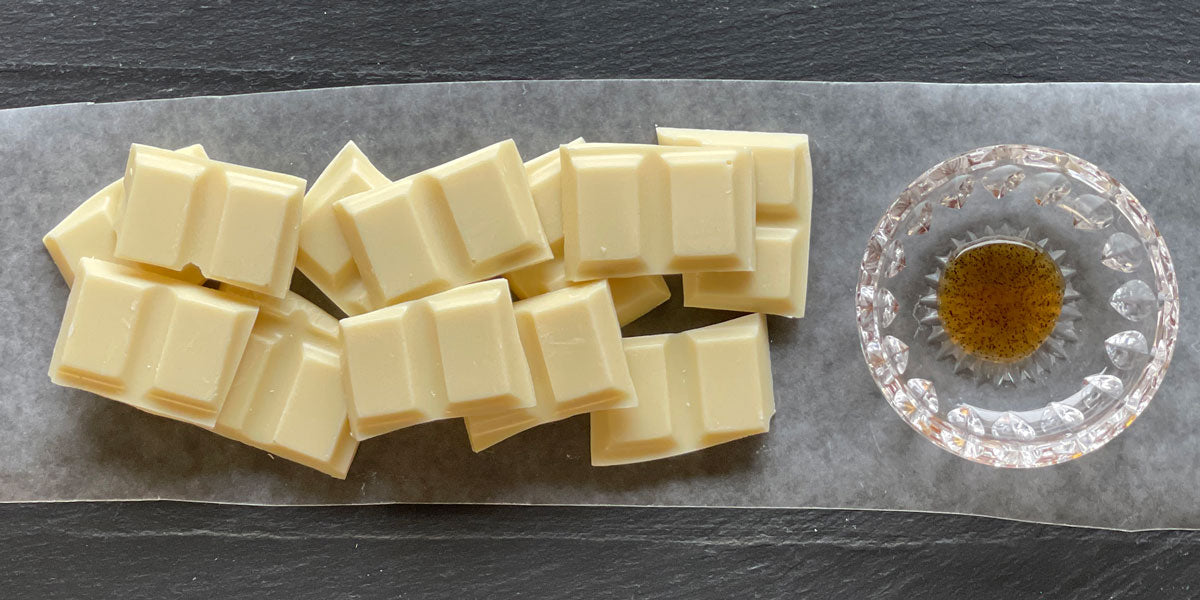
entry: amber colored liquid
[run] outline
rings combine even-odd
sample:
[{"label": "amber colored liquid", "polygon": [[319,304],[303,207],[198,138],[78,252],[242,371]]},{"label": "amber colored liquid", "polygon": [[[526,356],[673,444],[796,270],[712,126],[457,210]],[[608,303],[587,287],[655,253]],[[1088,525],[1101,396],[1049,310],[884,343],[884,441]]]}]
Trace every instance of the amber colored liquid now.
[{"label": "amber colored liquid", "polygon": [[938,314],[950,339],[970,355],[998,363],[1012,363],[1032,355],[1052,332],[1062,308],[1064,278],[1051,257],[1039,247],[1006,240],[983,241],[961,251],[950,260],[940,280],[938,294]]}]

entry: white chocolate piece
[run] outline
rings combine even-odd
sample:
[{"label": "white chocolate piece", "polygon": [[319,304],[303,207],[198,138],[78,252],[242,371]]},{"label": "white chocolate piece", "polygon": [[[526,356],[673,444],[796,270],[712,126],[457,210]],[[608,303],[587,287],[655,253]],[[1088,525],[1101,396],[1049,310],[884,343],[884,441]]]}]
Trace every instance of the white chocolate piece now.
[{"label": "white chocolate piece", "polygon": [[791,317],[804,317],[811,223],[812,173],[808,135],[800,134],[661,128],[657,130],[659,143],[674,146],[731,147],[747,149],[752,153],[756,177],[757,199],[757,225],[755,235],[756,270],[749,273],[712,273],[684,274],[684,306],[768,313]]},{"label": "white chocolate piece", "polygon": [[279,299],[226,286],[220,291],[185,283],[134,268],[85,257],[81,260],[49,371],[54,383],[84,389],[161,416],[192,423],[343,479],[358,443],[350,436],[344,398],[337,321],[294,293]]},{"label": "white chocolate piece", "polygon": [[[189,265],[178,271],[123,260],[115,257],[116,236],[115,221],[124,197],[123,179],[118,179],[86,200],[44,236],[42,241],[68,285],[72,285],[75,267],[81,258],[86,257],[139,267],[160,274],[195,283],[203,283],[204,277],[196,267]],[[197,144],[178,150],[182,154],[200,157],[207,157],[202,146]]]},{"label": "white chocolate piece", "polygon": [[296,258],[300,217],[305,180],[292,176],[216,161],[135,143],[131,148],[124,181],[125,201],[118,215],[115,257],[178,270],[189,264],[196,265],[206,277],[279,298],[288,291]]},{"label": "white chocolate piece", "polygon": [[346,144],[314,182],[304,198],[299,238],[299,250],[296,266],[307,277],[346,314],[352,316],[369,311],[371,305],[361,276],[334,213],[333,204],[340,199],[378,188],[390,183],[389,179],[379,172],[362,151],[351,141]]},{"label": "white chocolate piece", "polygon": [[[520,299],[526,299],[564,288],[572,284],[566,277],[563,256],[564,247],[561,202],[561,162],[559,148],[524,163],[537,213],[547,237],[553,256],[551,260],[512,271],[505,274],[515,295]],[[671,293],[661,275],[611,279],[610,289],[620,324],[626,325],[669,299]],[[583,144],[583,138],[578,138],[567,145]]]},{"label": "white chocolate piece", "polygon": [[154,414],[210,428],[214,425],[221,410],[259,309],[250,302],[231,294],[182,282],[134,268],[85,257],[76,266],[76,274],[51,360],[49,375],[55,384],[86,390]]},{"label": "white chocolate piece", "polygon": [[682,333],[626,338],[624,348],[638,398],[638,405],[634,408],[593,412],[591,416],[591,442],[592,464],[596,466],[627,464],[675,456],[768,431],[775,408],[765,317],[759,313]]},{"label": "white chocolate piece", "polygon": [[562,173],[562,214],[566,279],[577,281],[603,278],[704,271],[748,271],[754,269],[754,187],[753,166],[749,151],[731,148],[692,148],[631,144],[585,144],[561,147]]},{"label": "white chocolate piece", "polygon": [[217,433],[307,466],[339,479],[344,479],[359,443],[350,435],[341,362],[342,349],[337,320],[307,300],[291,291],[282,299],[240,290],[233,286],[221,285],[223,289],[249,298],[260,307],[247,346],[214,429]]},{"label": "white chocolate piece", "polygon": [[[658,275],[605,279],[610,285],[610,291],[620,326],[627,325],[669,300],[672,294],[664,278]],[[555,259],[505,274],[516,297],[521,300],[535,297],[573,285],[582,285],[592,282],[571,282],[566,279],[562,261],[560,244],[555,251]]]},{"label": "white chocolate piece", "polygon": [[333,208],[364,283],[372,309],[420,298],[471,282],[487,279],[517,268],[549,260],[553,256],[538,218],[516,145],[509,139],[455,160],[373,190],[336,201]]},{"label": "white chocolate piece", "polygon": [[465,421],[472,449],[477,452],[532,427],[597,410],[632,407],[636,405],[636,398],[622,346],[620,329],[606,281],[568,287],[516,303],[514,307],[520,339],[531,371],[537,404],[533,407],[466,417]]},{"label": "white chocolate piece", "polygon": [[666,302],[670,298],[671,293],[664,279],[660,276],[643,276],[641,277],[619,278],[607,279],[619,322],[621,326],[625,326]]},{"label": "white chocolate piece", "polygon": [[463,286],[423,298],[340,320],[351,432],[360,440],[420,423],[534,406],[536,400],[528,363],[521,346],[508,282],[498,279]]}]

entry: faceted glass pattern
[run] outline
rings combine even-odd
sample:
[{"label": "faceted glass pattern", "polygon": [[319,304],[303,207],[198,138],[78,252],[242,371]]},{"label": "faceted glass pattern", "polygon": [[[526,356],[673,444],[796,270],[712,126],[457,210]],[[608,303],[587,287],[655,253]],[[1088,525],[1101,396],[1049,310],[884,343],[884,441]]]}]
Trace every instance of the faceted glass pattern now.
[{"label": "faceted glass pattern", "polygon": [[[1040,467],[1070,460],[1103,446],[1137,419],[1157,390],[1171,359],[1178,332],[1179,304],[1176,274],[1166,245],[1145,208],[1124,186],[1092,164],[1064,152],[1034,146],[1004,145],[977,149],[938,164],[909,185],[883,215],[869,237],[858,277],[856,312],[860,341],[870,374],[896,413],[931,442],[965,459],[1001,467]],[[965,353],[946,338],[937,309],[938,278],[957,245],[981,235],[1002,235],[1035,243],[1050,254],[1066,282],[1062,311],[1054,330],[1031,357],[1011,364],[991,363]]]}]

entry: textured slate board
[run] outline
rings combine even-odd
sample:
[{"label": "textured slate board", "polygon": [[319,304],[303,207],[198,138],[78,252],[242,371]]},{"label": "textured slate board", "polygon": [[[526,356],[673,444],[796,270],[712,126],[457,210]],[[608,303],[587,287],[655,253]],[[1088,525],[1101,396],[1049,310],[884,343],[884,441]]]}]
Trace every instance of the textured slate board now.
[{"label": "textured slate board", "polygon": [[[583,588],[589,597],[678,597],[779,596],[802,592],[807,597],[1126,597],[1185,598],[1197,595],[1196,531],[1121,533],[1004,522],[982,518],[895,512],[663,509],[362,507],[272,509],[157,503],[0,505],[0,595],[14,598],[157,597],[398,597],[564,596]],[[0,107],[418,81],[626,76],[855,80],[994,81],[1200,81],[1200,20],[1194,3],[1017,0],[998,4],[947,0],[926,5],[856,1],[667,3],[564,1],[536,27],[520,27],[533,2],[478,2],[483,9],[512,5],[488,26],[480,15],[446,0],[390,3],[379,9],[347,8],[333,24],[313,10],[297,18],[283,6],[310,6],[307,2],[240,4],[235,12],[225,2],[189,10],[135,0],[105,2],[13,0],[0,13]],[[481,522],[546,533],[534,541],[504,544],[494,555],[477,552]],[[675,544],[600,543],[593,534],[604,525],[671,538]],[[392,539],[363,545],[331,544],[329,531],[345,529],[354,532],[382,531]],[[712,528],[746,543],[712,547],[702,533]],[[311,36],[339,23],[373,25],[335,36]],[[232,60],[213,61],[212,53],[225,49]]]},{"label": "textured slate board", "polygon": [[457,507],[415,506],[265,508],[157,502],[0,506],[0,559],[0,589],[7,598],[92,597],[121,598],[274,598],[326,600],[330,598],[863,598],[1191,598],[1200,593],[1200,535],[1175,532],[1130,533],[1039,525],[973,517],[911,513],[710,509]]},{"label": "textured slate board", "polygon": [[582,78],[724,78],[855,81],[903,80],[949,82],[1091,81],[1174,81],[1200,78],[1194,35],[1200,30],[1200,6],[1192,2],[1121,2],[1117,0],[882,2],[868,0],[671,2],[570,0],[555,2],[421,0],[370,4],[305,1],[230,4],[227,0],[168,7],[145,1],[10,0],[0,18],[0,107],[84,100],[100,101],[420,81]]}]

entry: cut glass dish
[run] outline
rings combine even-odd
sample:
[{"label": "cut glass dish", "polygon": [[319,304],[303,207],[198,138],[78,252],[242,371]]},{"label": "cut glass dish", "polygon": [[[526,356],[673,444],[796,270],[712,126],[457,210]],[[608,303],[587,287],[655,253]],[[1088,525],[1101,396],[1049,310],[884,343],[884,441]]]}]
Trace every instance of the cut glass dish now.
[{"label": "cut glass dish", "polygon": [[[1145,209],[1123,185],[1091,163],[1061,151],[1027,145],[1001,145],[977,149],[939,163],[908,186],[884,213],[868,240],[859,271],[855,308],[861,346],[869,372],[894,410],[914,429],[943,449],[970,460],[999,467],[1039,467],[1060,463],[1096,450],[1127,428],[1145,409],[1159,387],[1171,359],[1178,332],[1179,291],[1168,247]],[[939,283],[948,263],[966,250],[987,243],[1019,244],[1046,253],[1062,275],[1061,307],[1050,331],[1031,353],[1010,361],[993,360],[966,349],[947,332],[939,306]]]}]

